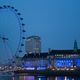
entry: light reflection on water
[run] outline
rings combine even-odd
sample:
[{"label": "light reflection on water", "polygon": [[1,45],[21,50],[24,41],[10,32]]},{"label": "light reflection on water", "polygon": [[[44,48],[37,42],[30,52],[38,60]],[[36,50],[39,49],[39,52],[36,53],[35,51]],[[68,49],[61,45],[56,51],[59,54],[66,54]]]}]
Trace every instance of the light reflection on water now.
[{"label": "light reflection on water", "polygon": [[73,78],[75,77],[69,77],[65,76],[61,77],[61,76],[56,77],[50,76],[51,77],[39,76],[15,76],[14,78],[13,76],[13,80],[80,80],[80,78],[78,77]]},{"label": "light reflection on water", "polygon": [[52,76],[48,77],[44,76],[30,76],[18,75],[12,75],[14,76],[10,75],[9,76],[7,75],[0,75],[0,80],[80,80],[80,77],[73,77],[61,76],[55,76],[57,77]]}]

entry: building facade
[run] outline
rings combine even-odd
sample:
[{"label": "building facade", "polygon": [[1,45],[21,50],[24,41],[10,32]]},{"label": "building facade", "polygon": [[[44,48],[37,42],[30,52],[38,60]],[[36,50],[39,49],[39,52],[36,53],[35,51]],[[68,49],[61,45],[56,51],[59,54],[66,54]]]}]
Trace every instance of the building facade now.
[{"label": "building facade", "polygon": [[72,50],[50,50],[49,52],[37,54],[38,53],[32,54],[25,54],[23,58],[24,62],[24,67],[27,69],[38,69],[36,70],[41,69],[45,69],[60,70],[71,70],[80,69],[80,49],[78,49],[76,40],[74,43],[74,49]]},{"label": "building facade", "polygon": [[26,46],[25,44],[25,49],[28,54],[39,53],[41,53],[41,38],[38,36],[31,36],[26,39],[26,44],[25,42]]}]

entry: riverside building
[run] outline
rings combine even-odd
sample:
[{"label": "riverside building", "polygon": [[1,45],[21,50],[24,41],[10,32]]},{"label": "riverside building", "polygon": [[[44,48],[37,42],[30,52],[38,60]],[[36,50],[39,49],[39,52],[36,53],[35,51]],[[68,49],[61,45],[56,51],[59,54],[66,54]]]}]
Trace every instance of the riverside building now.
[{"label": "riverside building", "polygon": [[39,54],[38,55],[35,51],[31,50],[33,51],[32,54],[25,54],[23,57],[24,64],[23,65],[24,68],[29,69],[36,70],[34,69],[41,70],[47,69],[56,70],[73,70],[80,69],[80,49],[78,49],[76,40],[75,39],[74,45],[74,49],[72,50],[51,50],[48,52],[43,52],[42,54],[42,52]]},{"label": "riverside building", "polygon": [[41,52],[41,38],[38,36],[31,36],[26,39],[25,48],[27,54],[31,54],[36,53],[40,54]]}]

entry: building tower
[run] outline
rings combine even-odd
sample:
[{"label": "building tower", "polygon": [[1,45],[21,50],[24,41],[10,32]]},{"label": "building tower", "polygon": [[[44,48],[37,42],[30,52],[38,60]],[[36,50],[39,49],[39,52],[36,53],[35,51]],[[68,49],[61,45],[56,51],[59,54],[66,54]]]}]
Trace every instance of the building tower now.
[{"label": "building tower", "polygon": [[74,44],[74,52],[77,52],[78,48],[77,41],[75,39]]},{"label": "building tower", "polygon": [[26,39],[26,44],[25,42],[26,46],[25,44],[25,49],[28,54],[37,53],[39,53],[40,55],[41,51],[41,38],[38,36],[31,36]]}]

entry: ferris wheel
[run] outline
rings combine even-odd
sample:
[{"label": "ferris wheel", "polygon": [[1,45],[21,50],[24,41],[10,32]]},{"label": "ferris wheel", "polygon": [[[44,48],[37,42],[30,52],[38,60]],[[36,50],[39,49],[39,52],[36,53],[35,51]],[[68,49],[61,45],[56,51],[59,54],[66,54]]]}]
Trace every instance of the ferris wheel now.
[{"label": "ferris wheel", "polygon": [[[24,28],[25,28],[25,24],[23,22],[23,17],[22,19],[21,15],[20,11],[19,13],[17,9],[12,6],[8,5],[2,5],[4,6],[0,6],[0,54],[1,52],[0,57],[2,54],[2,58],[1,56],[0,59],[4,59],[7,60],[4,58],[9,58],[12,54],[12,57],[14,55],[18,56],[18,55],[23,53],[24,51],[24,47],[25,33],[26,32]],[[8,56],[9,54],[10,56]]]}]

